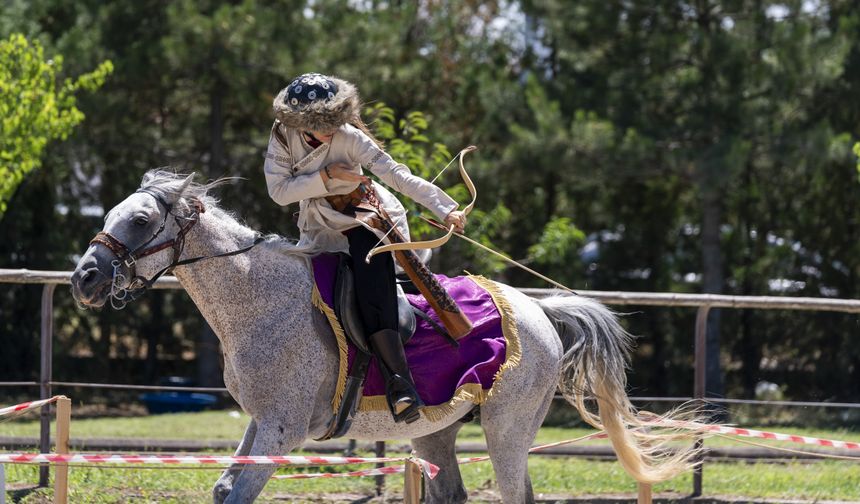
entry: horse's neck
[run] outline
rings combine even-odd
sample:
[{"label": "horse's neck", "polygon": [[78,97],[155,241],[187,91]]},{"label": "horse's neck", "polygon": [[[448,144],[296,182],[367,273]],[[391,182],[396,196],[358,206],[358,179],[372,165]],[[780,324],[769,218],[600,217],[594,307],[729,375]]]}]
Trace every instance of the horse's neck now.
[{"label": "horse's neck", "polygon": [[[265,321],[260,319],[264,313],[270,312],[272,303],[276,302],[287,309],[298,304],[290,302],[296,298],[310,298],[309,273],[304,259],[275,251],[264,243],[246,252],[238,255],[208,259],[177,268],[175,274],[203,315],[222,340],[228,335],[237,333],[237,328],[250,328]],[[186,245],[182,258],[214,256],[249,246],[255,240],[255,233],[216,210],[200,214],[200,220],[186,237]]]}]

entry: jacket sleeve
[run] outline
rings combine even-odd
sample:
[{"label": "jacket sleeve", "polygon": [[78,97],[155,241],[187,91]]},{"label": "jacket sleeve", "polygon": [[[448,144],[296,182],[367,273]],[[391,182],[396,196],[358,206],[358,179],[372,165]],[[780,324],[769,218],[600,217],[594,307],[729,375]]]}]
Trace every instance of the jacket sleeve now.
[{"label": "jacket sleeve", "polygon": [[410,198],[434,213],[439,220],[444,220],[447,215],[459,206],[457,202],[435,185],[411,173],[408,167],[396,161],[365,134],[357,129],[353,129],[354,138],[352,158],[357,161],[379,178],[387,185]]},{"label": "jacket sleeve", "polygon": [[305,199],[322,196],[328,193],[322,177],[316,172],[305,174],[295,174],[292,168],[292,159],[287,147],[276,138],[274,132],[270,137],[264,164],[264,170],[269,196],[280,205],[287,205]]}]

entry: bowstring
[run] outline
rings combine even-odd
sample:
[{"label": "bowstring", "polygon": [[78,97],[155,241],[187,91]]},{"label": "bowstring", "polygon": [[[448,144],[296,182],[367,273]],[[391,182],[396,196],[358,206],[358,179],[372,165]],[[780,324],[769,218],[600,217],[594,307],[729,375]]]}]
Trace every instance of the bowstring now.
[{"label": "bowstring", "polygon": [[408,210],[403,215],[393,222],[392,226],[389,229],[376,243],[370,250],[365,258],[365,263],[369,264],[371,259],[370,252],[377,248],[408,215]]},{"label": "bowstring", "polygon": [[[383,243],[383,242],[402,220],[408,215],[408,211],[395,221],[393,226],[378,240],[370,250],[371,252]],[[462,155],[463,151],[462,150],[454,156],[451,159],[436,175],[430,182],[432,184],[443,174],[458,157]],[[370,251],[364,261],[369,264],[370,260]]]},{"label": "bowstring", "polygon": [[462,149],[458,154],[451,158],[451,160],[447,163],[443,169],[439,171],[435,177],[430,181],[431,184],[435,182],[447,169],[458,157],[462,155]]}]

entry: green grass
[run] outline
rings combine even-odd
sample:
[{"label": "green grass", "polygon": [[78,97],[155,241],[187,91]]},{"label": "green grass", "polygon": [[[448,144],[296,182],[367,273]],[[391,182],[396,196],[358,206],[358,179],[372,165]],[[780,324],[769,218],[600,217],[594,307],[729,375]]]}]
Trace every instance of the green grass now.
[{"label": "green grass", "polygon": [[[811,463],[762,464],[709,462],[705,468],[704,495],[729,495],[756,498],[789,498],[809,500],[856,500],[860,494],[860,463],[853,461],[824,461]],[[209,492],[220,471],[208,469],[190,469],[174,470],[152,469],[84,468],[74,467],[71,471],[71,502],[98,503],[131,502],[210,502]],[[138,437],[168,439],[239,439],[248,420],[243,414],[237,419],[222,410],[202,413],[166,415],[129,418],[73,419],[71,430],[73,437]],[[539,493],[576,495],[635,492],[635,484],[616,462],[591,461],[573,458],[531,457],[530,470],[535,491]],[[375,487],[372,477],[316,480],[270,481],[260,502],[274,501],[278,495],[291,494],[290,502],[299,502],[294,494],[320,494],[345,493],[370,495]],[[484,462],[461,466],[467,489],[496,488],[491,464]],[[38,436],[38,422],[34,417],[0,422],[0,436]],[[37,466],[7,465],[7,481],[10,486],[37,482]],[[586,429],[571,429],[548,427],[539,432],[537,444],[575,438],[594,431]],[[791,428],[779,431],[832,439],[857,440],[857,433],[843,430],[829,431],[821,429]],[[692,486],[690,473],[654,487],[655,492],[689,493]],[[461,432],[460,441],[483,441],[479,425],[469,423]],[[50,501],[50,489],[43,489],[26,495],[20,502],[33,504]],[[397,493],[402,489],[402,476],[390,476],[386,482],[387,491]],[[341,466],[290,470],[310,472],[335,472],[347,469]],[[707,440],[708,445],[732,445],[737,443],[721,438]],[[601,444],[607,441],[588,441]],[[349,466],[353,469],[367,466]]]},{"label": "green grass", "polygon": [[[238,415],[223,411],[211,411],[196,413],[172,414],[114,418],[97,418],[75,419],[73,405],[72,410],[71,436],[78,438],[119,438],[189,439],[239,440],[242,436],[250,418],[243,414]],[[26,436],[33,437],[39,435],[39,424],[38,417],[31,413],[27,417],[10,421],[0,421],[0,436]]]},{"label": "green grass", "polygon": [[[742,464],[710,463],[705,468],[704,495],[727,495],[754,498],[787,498],[809,500],[856,500],[860,492],[860,468],[855,464],[826,461],[813,464]],[[158,470],[95,468],[71,468],[70,473],[70,501],[86,503],[141,502],[210,502],[209,492],[218,475],[218,470]],[[539,493],[568,495],[634,493],[637,487],[617,463],[541,457],[531,459],[529,468],[535,491]],[[372,478],[270,481],[259,502],[267,502],[282,494],[321,494],[344,493],[371,495],[375,485]],[[471,491],[481,488],[495,488],[495,481],[490,463],[478,463],[461,467],[466,487]],[[31,466],[9,465],[6,477],[10,484],[38,481],[38,468]],[[654,492],[690,493],[692,476],[686,475],[655,486]],[[396,475],[386,478],[386,491],[396,494],[402,492],[402,476]],[[41,502],[40,497],[52,493],[47,488],[22,500],[25,504]],[[330,467],[322,471],[338,471],[342,468]]]},{"label": "green grass", "polygon": [[[177,439],[238,440],[242,437],[249,418],[243,413],[220,411],[142,416],[136,417],[75,419],[73,414],[70,434],[76,438],[132,438]],[[847,429],[822,429],[798,427],[782,428],[754,427],[750,429],[782,432],[820,438],[850,441],[860,441],[860,433]],[[12,420],[0,420],[0,436],[39,437],[39,418],[32,413],[25,417]],[[535,444],[545,444],[579,437],[595,432],[589,428],[544,427],[538,433]],[[472,423],[464,426],[459,435],[459,441],[483,442],[483,434],[478,424]],[[706,442],[710,446],[733,446],[739,443],[720,437],[712,437]],[[802,445],[785,442],[765,441],[770,446],[787,446],[803,449]],[[593,445],[608,444],[608,440],[590,440],[579,443]]]}]

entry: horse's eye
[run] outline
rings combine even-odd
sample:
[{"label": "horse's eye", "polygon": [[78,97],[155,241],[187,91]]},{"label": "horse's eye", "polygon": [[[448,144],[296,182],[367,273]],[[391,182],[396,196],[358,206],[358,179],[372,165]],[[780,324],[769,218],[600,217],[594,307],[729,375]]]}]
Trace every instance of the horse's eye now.
[{"label": "horse's eye", "polygon": [[147,218],[143,217],[138,217],[134,219],[134,224],[138,226],[145,226],[148,222]]}]

